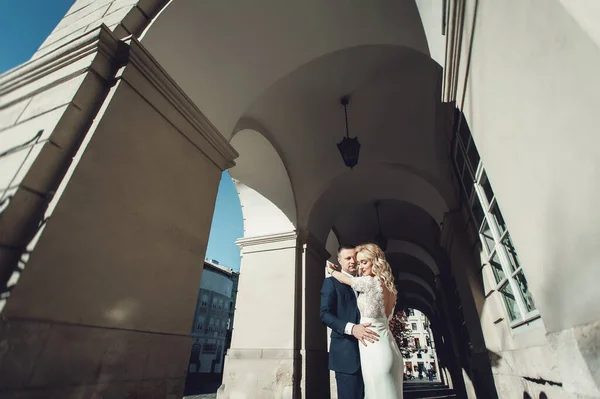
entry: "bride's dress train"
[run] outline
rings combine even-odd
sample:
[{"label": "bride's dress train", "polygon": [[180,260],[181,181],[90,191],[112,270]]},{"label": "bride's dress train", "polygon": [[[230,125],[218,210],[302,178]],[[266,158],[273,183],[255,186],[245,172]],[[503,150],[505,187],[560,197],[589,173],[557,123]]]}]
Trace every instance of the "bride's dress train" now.
[{"label": "bride's dress train", "polygon": [[374,343],[368,343],[366,347],[360,343],[361,369],[364,381],[365,391],[365,399],[401,399],[403,396],[402,392],[404,363],[402,356],[396,342],[389,329],[390,315],[385,315],[383,295],[383,289],[380,283],[376,278],[369,276],[352,278],[352,288],[358,292],[357,304],[361,314],[361,323],[373,323],[368,327],[379,335],[379,340]]}]

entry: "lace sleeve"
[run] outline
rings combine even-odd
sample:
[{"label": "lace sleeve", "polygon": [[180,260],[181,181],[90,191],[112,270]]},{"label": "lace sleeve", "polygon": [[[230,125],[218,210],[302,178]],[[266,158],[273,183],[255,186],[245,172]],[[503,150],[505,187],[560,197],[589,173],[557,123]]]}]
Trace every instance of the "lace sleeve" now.
[{"label": "lace sleeve", "polygon": [[351,282],[351,286],[355,291],[360,292],[367,292],[373,289],[377,283],[374,277],[370,276],[364,276],[360,277],[356,277],[352,278]]}]

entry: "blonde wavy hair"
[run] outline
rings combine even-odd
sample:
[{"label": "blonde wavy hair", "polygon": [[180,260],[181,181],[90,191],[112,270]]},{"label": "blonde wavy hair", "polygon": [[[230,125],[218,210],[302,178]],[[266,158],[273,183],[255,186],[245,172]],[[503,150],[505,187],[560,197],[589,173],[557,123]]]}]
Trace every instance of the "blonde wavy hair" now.
[{"label": "blonde wavy hair", "polygon": [[378,245],[370,243],[368,244],[363,244],[356,247],[356,253],[362,253],[366,258],[372,262],[372,272],[383,284],[387,289],[397,295],[397,291],[395,286],[394,277],[390,266],[385,257],[384,253]]}]

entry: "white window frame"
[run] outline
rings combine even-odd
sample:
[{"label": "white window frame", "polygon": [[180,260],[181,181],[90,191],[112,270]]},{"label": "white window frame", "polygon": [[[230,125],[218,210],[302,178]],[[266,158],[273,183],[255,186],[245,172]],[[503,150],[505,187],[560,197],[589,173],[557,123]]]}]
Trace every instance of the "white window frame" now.
[{"label": "white window frame", "polygon": [[[492,199],[487,198],[482,182],[485,171],[480,158],[474,171],[468,157],[467,149],[474,142],[472,137],[469,133],[469,141],[465,146],[460,135],[456,137],[453,160],[455,164],[465,196],[469,191],[463,178],[465,168],[469,168],[467,176],[474,177],[473,183],[467,203],[474,226],[479,222],[473,211],[475,199],[483,212],[483,217],[480,225],[476,227],[487,261],[482,268],[489,264],[492,269],[492,261],[497,253],[503,276],[499,282],[493,270],[491,270],[494,283],[494,291],[501,295],[509,326],[515,328],[541,316],[536,308],[528,312],[525,300],[516,280],[520,272],[526,281],[526,277],[521,264],[518,260],[518,265],[513,272],[512,265],[503,243],[506,239],[510,240],[510,235],[507,226],[502,232],[492,211],[496,205],[501,216],[502,213],[495,194]],[[500,291],[508,284],[515,299],[519,313],[515,319],[511,320],[510,312],[504,294]],[[493,246],[490,251],[488,247],[488,241],[483,233],[485,225],[492,234]],[[461,170],[457,161],[457,155],[460,150],[464,163]]]}]

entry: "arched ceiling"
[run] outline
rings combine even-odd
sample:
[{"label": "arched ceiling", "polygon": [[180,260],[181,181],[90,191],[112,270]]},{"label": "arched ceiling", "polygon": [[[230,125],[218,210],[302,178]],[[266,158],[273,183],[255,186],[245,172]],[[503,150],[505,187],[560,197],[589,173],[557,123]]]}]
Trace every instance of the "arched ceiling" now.
[{"label": "arched ceiling", "polygon": [[[329,187],[322,193],[310,212],[307,225],[317,238],[322,239],[332,226],[347,215],[352,219],[357,215],[355,210],[362,204],[373,204],[376,200],[385,199],[391,199],[405,202],[422,208],[437,223],[443,220],[443,214],[449,210],[448,203],[435,186],[414,172],[401,167],[396,168],[388,165],[388,167],[373,168],[357,166],[354,170],[347,170],[331,181]],[[370,211],[366,214],[374,217],[374,212]],[[302,210],[299,208],[299,215],[303,215]],[[405,240],[408,237],[397,237]]]},{"label": "arched ceiling", "polygon": [[[367,181],[374,185],[392,184],[394,188],[379,187],[378,192],[387,191],[385,198],[397,198],[418,204],[439,221],[453,195],[448,176],[446,139],[436,130],[440,95],[441,69],[430,54],[423,21],[430,21],[434,4],[416,6],[415,1],[379,0],[360,2],[310,0],[306,2],[284,4],[278,0],[235,1],[220,2],[214,1],[172,0],[141,37],[142,42],[166,70],[225,137],[230,138],[239,130],[254,129],[266,137],[278,154],[290,179],[296,211],[292,216],[290,196],[278,194],[278,179],[266,179],[261,189],[252,181],[239,180],[268,198],[300,228],[318,229],[323,243],[337,215],[334,208],[341,198],[354,198],[357,184]],[[362,145],[360,163],[351,175],[341,161],[336,144],[344,135],[343,110],[338,101],[344,93],[352,96],[349,108],[351,133],[359,137]],[[244,157],[245,146],[237,145],[241,161],[248,165],[249,156]],[[254,162],[263,163],[263,158],[253,156]],[[374,197],[368,193],[363,194],[366,199]]]},{"label": "arched ceiling", "polygon": [[[388,245],[388,251],[398,250],[403,247],[409,247],[403,241],[409,240],[417,245],[432,252],[436,249],[439,242],[439,227],[435,220],[423,209],[411,203],[403,201],[385,199],[376,201],[380,204],[376,212],[375,202],[363,202],[339,214],[334,226],[340,240],[345,243],[362,243],[372,241],[379,231],[389,240],[394,240],[393,247]],[[435,262],[429,267],[436,267]],[[402,240],[400,243],[394,241]]]},{"label": "arched ceiling", "polygon": [[386,257],[392,268],[395,274],[402,273],[408,273],[418,277],[426,282],[433,289],[435,286],[435,275],[428,266],[418,259],[410,255],[402,253],[386,253]]},{"label": "arched ceiling", "polygon": [[247,1],[239,0],[217,1],[173,0],[157,17],[141,38],[144,45],[220,131],[226,137],[230,136],[238,120],[248,108],[267,88],[301,66],[321,56],[347,48],[366,45],[390,45],[406,47],[429,57],[427,41],[417,6],[414,1],[383,0],[359,1],[328,0],[310,0],[299,2],[284,2],[277,0],[261,0]]},{"label": "arched ceiling", "polygon": [[439,275],[439,268],[436,261],[430,252],[429,252],[422,247],[412,242],[401,240],[389,240],[388,243],[387,252],[391,254],[394,253],[400,253],[408,255],[413,257],[425,264],[429,268],[433,274],[435,276]]},{"label": "arched ceiling", "polygon": [[396,281],[399,285],[405,283],[413,283],[419,286],[425,290],[435,301],[436,295],[433,289],[425,280],[418,276],[410,273],[400,272],[395,274]]},{"label": "arched ceiling", "polygon": [[[142,42],[208,118],[241,154],[231,175],[242,183],[238,186],[257,213],[248,218],[249,207],[243,211],[247,222],[261,220],[255,216],[272,206],[279,210],[295,227],[308,230],[321,242],[332,247],[335,241],[329,236],[332,227],[344,241],[362,242],[372,238],[376,229],[372,202],[383,198],[382,225],[387,238],[414,244],[415,250],[406,245],[389,253],[396,274],[415,276],[402,280],[415,296],[431,298],[434,276],[440,273],[431,255],[435,253],[439,233],[438,224],[455,200],[447,159],[448,143],[439,126],[441,73],[438,40],[434,44],[436,57],[432,60],[426,37],[436,16],[435,0],[422,0],[418,8],[414,0],[331,1],[311,0],[293,3],[275,0],[219,1],[172,0],[143,35]],[[336,145],[345,134],[344,114],[338,98],[347,93],[351,96],[348,113],[351,136],[357,136],[362,144],[359,164],[352,171],[344,166]],[[260,223],[253,223],[252,231],[262,232]]]},{"label": "arched ceiling", "polygon": [[[348,193],[339,192],[339,185],[355,182],[357,176],[346,176],[348,171],[341,160],[336,144],[345,134],[344,113],[339,101],[341,94],[352,94],[348,111],[351,136],[357,135],[361,143],[360,162],[353,172],[368,169],[369,179],[381,184],[383,176],[373,173],[373,169],[396,169],[413,175],[412,180],[420,179],[438,192],[436,196],[449,196],[447,159],[445,150],[446,138],[436,132],[436,114],[439,95],[440,69],[431,59],[406,47],[388,46],[360,46],[332,53],[314,60],[291,73],[266,90],[245,113],[244,117],[258,122],[273,134],[282,158],[288,169],[296,197],[299,226],[306,226],[313,204],[334,188],[340,196]],[[437,216],[441,212],[439,208],[429,210]],[[332,226],[324,226],[324,233]]]},{"label": "arched ceiling", "polygon": [[409,294],[407,295],[399,295],[399,300],[396,306],[397,310],[409,308],[415,309],[425,314],[428,319],[431,320],[435,318],[435,314],[434,309],[425,298],[417,294]]},{"label": "arched ceiling", "polygon": [[[244,215],[246,236],[256,235],[259,231],[263,234],[293,230],[296,220],[296,207],[291,184],[286,168],[276,150],[262,132],[251,129],[245,129],[237,132],[230,142],[240,155],[234,167],[229,170],[231,177],[243,184],[238,184],[238,191]],[[271,218],[279,221],[272,226],[265,226],[265,220]],[[273,207],[277,208],[286,216],[280,217],[277,213],[277,209],[269,209]],[[242,187],[247,186],[253,190],[248,191]],[[255,124],[255,128],[261,128]],[[261,162],[256,162],[259,158]]]}]

